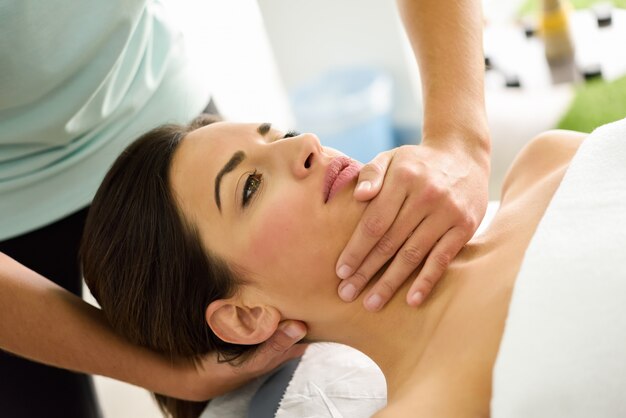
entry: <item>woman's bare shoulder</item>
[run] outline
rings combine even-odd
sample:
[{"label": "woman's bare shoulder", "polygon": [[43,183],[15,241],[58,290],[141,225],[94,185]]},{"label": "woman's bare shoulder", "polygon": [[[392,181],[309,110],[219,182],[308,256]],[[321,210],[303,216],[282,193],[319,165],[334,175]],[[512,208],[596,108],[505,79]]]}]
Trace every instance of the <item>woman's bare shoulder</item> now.
[{"label": "woman's bare shoulder", "polygon": [[509,199],[522,193],[534,184],[552,173],[567,166],[588,134],[573,131],[561,130],[551,130],[540,134],[527,143],[518,154],[509,168],[503,183],[501,195],[501,200]]}]

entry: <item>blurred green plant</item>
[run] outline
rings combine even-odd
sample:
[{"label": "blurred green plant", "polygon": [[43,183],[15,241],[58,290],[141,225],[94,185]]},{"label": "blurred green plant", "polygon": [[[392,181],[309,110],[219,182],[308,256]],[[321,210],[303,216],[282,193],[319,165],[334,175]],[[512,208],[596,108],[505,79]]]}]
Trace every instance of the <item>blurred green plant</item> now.
[{"label": "blurred green plant", "polygon": [[626,117],[626,75],[611,82],[607,82],[603,80],[592,80],[578,86],[573,100],[567,112],[559,122],[557,128],[574,130],[584,132],[590,132],[597,127]]},{"label": "blurred green plant", "polygon": [[[540,10],[540,6],[541,0],[528,0],[522,4],[519,11],[519,16],[524,16],[536,13]],[[587,8],[597,3],[607,3],[606,0],[569,0],[572,6],[576,9],[582,9]],[[613,0],[607,2],[612,3],[615,7],[626,8],[626,0]]]}]

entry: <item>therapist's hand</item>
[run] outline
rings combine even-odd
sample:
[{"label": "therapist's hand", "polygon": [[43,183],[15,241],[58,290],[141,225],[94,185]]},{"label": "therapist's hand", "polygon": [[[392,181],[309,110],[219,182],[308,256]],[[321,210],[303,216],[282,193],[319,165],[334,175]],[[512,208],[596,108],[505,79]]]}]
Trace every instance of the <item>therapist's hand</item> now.
[{"label": "therapist's hand", "polygon": [[306,335],[306,327],[303,323],[296,321],[285,321],[279,325],[278,329],[270,339],[264,342],[257,350],[251,358],[242,365],[233,369],[234,373],[239,374],[253,378],[264,374],[274,369],[283,363],[297,357],[302,356],[308,345],[306,344],[295,344],[299,341]]},{"label": "therapist's hand", "polygon": [[[364,297],[364,307],[372,312],[382,308],[407,279],[415,279],[407,295],[407,304],[417,306],[427,297],[447,268],[450,262],[473,235],[485,214],[488,197],[489,151],[471,146],[471,142],[426,140],[420,145],[409,145],[381,153],[361,170],[354,196],[361,201],[371,200],[348,243],[340,256],[336,267],[337,275],[344,280],[339,284],[339,295],[343,300],[350,301],[355,299],[378,270],[393,257],[385,272]],[[423,261],[423,266],[416,278],[412,274]]]},{"label": "therapist's hand", "polygon": [[201,401],[220,396],[243,385],[253,379],[271,371],[287,361],[302,356],[308,344],[295,344],[305,336],[307,331],[304,323],[296,321],[283,321],[272,337],[261,345],[249,360],[238,366],[218,362],[216,354],[210,354],[199,364],[194,366],[191,374],[187,379],[186,384],[190,391],[189,396],[184,398],[188,400]]}]

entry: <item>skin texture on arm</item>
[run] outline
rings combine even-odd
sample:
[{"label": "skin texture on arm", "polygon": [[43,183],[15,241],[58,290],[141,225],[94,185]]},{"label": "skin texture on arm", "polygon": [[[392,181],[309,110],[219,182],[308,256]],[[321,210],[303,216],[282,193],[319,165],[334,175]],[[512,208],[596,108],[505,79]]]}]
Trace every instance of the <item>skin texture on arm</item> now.
[{"label": "skin texture on arm", "polygon": [[[398,0],[399,11],[419,65],[423,89],[424,113],[423,138],[421,145],[403,147],[382,153],[362,169],[354,197],[371,202],[336,264],[337,275],[344,280],[339,287],[339,295],[346,301],[354,300],[380,268],[393,257],[390,267],[363,299],[367,310],[379,310],[409,276],[415,280],[407,295],[407,302],[414,306],[420,304],[428,295],[458,252],[473,235],[484,215],[487,205],[491,147],[484,105],[484,61],[482,47],[482,16],[480,0]],[[417,277],[411,274],[421,266]]]},{"label": "skin texture on arm", "polygon": [[484,104],[484,60],[482,44],[482,34],[483,24],[480,0],[441,1],[433,0],[398,0],[398,7],[420,69],[425,110],[424,115],[424,139],[452,136],[456,130],[458,137],[449,138],[465,144],[467,153],[487,160],[490,152],[490,142]]},{"label": "skin texture on arm", "polygon": [[281,324],[281,331],[277,332],[254,359],[244,367],[236,368],[224,363],[217,363],[215,356],[210,355],[198,366],[185,362],[174,362],[156,353],[129,343],[114,332],[100,311],[57,285],[0,252],[0,348],[33,360],[54,366],[87,373],[107,376],[146,388],[153,391],[182,399],[200,401],[221,395],[243,384],[252,378],[270,370],[287,360],[303,354],[304,346],[291,346],[307,332],[302,324],[293,322]]}]

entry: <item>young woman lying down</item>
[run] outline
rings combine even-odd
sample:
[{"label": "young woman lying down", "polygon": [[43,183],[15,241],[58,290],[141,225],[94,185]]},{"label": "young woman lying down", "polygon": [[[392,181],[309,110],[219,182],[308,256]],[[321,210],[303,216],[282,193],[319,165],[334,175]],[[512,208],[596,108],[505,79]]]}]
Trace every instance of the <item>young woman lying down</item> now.
[{"label": "young woman lying down", "polygon": [[[91,207],[81,254],[86,282],[114,327],[134,342],[178,358],[199,359],[209,351],[218,351],[226,360],[244,361],[256,347],[272,335],[282,320],[293,319],[307,323],[309,341],[332,341],[352,346],[372,358],[383,371],[388,387],[388,404],[377,417],[489,417],[494,364],[501,342],[513,291],[524,256],[539,223],[586,135],[567,131],[548,131],[529,142],[511,165],[503,184],[500,208],[486,232],[472,239],[451,263],[430,299],[417,309],[407,306],[402,290],[378,313],[364,311],[361,299],[347,304],[338,298],[335,263],[367,205],[352,198],[360,164],[337,151],[322,146],[314,134],[283,133],[266,124],[214,123],[200,119],[188,127],[165,125],[142,136],[119,157],[104,180]],[[181,402],[159,398],[175,417],[198,414]]]}]

